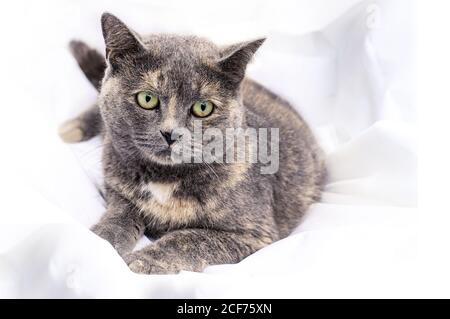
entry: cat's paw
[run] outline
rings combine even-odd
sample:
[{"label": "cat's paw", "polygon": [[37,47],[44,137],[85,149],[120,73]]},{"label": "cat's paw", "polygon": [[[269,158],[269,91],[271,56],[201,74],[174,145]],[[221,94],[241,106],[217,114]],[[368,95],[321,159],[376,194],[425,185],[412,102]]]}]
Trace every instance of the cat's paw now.
[{"label": "cat's paw", "polygon": [[120,256],[123,256],[127,254],[132,250],[133,242],[134,242],[132,236],[127,233],[122,231],[121,228],[115,225],[107,224],[95,224],[91,229],[95,234],[107,241],[113,246]]},{"label": "cat's paw", "polygon": [[150,256],[143,253],[138,252],[134,252],[128,254],[124,256],[124,259],[131,271],[140,274],[165,274],[176,273],[179,271],[174,271],[169,265],[165,265],[164,262],[153,260]]},{"label": "cat's paw", "polygon": [[77,143],[83,141],[85,136],[84,132],[82,128],[82,124],[80,120],[78,119],[74,119],[66,122],[62,124],[59,128],[58,133],[62,140],[67,143]]}]

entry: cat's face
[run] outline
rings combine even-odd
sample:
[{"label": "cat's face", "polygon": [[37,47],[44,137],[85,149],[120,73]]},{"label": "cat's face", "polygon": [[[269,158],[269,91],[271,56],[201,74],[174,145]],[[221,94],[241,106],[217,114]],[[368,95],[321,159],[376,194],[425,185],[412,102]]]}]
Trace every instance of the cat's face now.
[{"label": "cat's face", "polygon": [[173,147],[182,141],[173,131],[181,128],[189,130],[194,137],[194,122],[197,126],[201,120],[202,131],[212,127],[222,130],[242,126],[243,108],[240,101],[239,87],[245,73],[245,68],[251,57],[264,40],[258,40],[222,48],[218,47],[206,40],[194,37],[155,35],[144,38],[138,36],[113,15],[103,14],[102,25],[107,51],[108,66],[99,98],[99,104],[106,129],[117,149],[129,156],[141,156],[163,164],[172,164],[171,153]]}]

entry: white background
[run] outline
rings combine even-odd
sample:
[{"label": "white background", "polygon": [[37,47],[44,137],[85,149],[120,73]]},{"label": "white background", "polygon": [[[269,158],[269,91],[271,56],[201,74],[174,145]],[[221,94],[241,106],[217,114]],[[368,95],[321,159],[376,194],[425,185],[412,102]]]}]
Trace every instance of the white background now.
[{"label": "white background", "polygon": [[420,1],[418,9],[418,69],[417,80],[420,127],[419,180],[419,198],[421,233],[419,238],[420,264],[420,273],[417,286],[426,296],[442,296],[449,297],[449,280],[448,271],[450,263],[449,248],[450,239],[447,225],[450,225],[450,207],[448,199],[447,184],[450,178],[449,169],[450,155],[447,140],[450,135],[448,122],[449,114],[448,75],[450,71],[450,43],[444,39],[450,27],[448,16],[450,9],[450,5],[444,1],[431,1],[426,3]]},{"label": "white background", "polygon": [[[4,201],[1,206],[2,240],[0,247],[5,250],[28,235],[43,220],[64,221],[79,212],[78,220],[87,225],[99,217],[84,210],[101,211],[101,204],[91,197],[96,195],[94,183],[85,183],[99,178],[95,173],[95,156],[73,156],[86,153],[86,148],[63,149],[54,133],[58,124],[95,100],[95,92],[82,77],[66,49],[66,42],[73,37],[80,38],[99,48],[103,48],[98,18],[104,8],[116,14],[139,32],[164,31],[201,34],[222,44],[268,34],[279,40],[267,44],[249,71],[271,88],[301,106],[302,113],[314,127],[325,149],[332,151],[337,144],[350,140],[371,125],[372,118],[366,116],[367,110],[335,113],[327,112],[330,102],[323,92],[332,92],[345,81],[332,81],[324,76],[333,65],[321,43],[301,36],[325,28],[327,24],[345,13],[356,1],[254,1],[200,2],[152,1],[152,13],[145,1],[131,1],[118,3],[82,1],[1,2],[1,73],[2,111],[0,116],[2,153],[0,170],[2,174],[1,197]],[[450,6],[444,1],[419,2],[412,28],[417,27],[417,38],[410,39],[408,19],[414,16],[408,8],[409,1],[398,1],[394,5],[399,27],[383,31],[383,24],[375,41],[395,63],[390,69],[401,75],[390,82],[396,89],[392,99],[400,106],[395,114],[387,114],[382,109],[379,118],[400,118],[411,127],[416,127],[416,120],[420,121],[419,182],[419,198],[420,218],[417,222],[417,258],[399,270],[405,275],[396,282],[389,271],[378,270],[377,279],[386,277],[377,284],[366,278],[372,286],[356,291],[358,277],[348,277],[344,284],[337,278],[321,274],[320,280],[302,283],[311,290],[285,295],[292,297],[339,296],[384,297],[412,296],[449,297],[448,284],[449,255],[448,242],[449,210],[447,190],[449,154],[447,147],[449,100],[447,96],[450,52],[448,38]],[[302,59],[294,66],[282,64],[285,52],[309,52],[320,59]],[[358,101],[357,91],[346,97],[340,105],[341,112],[351,102]],[[397,204],[411,203],[410,198],[398,194],[392,197]],[[338,134],[331,134],[328,126],[331,122],[340,128]],[[56,207],[44,206],[41,194]],[[288,71],[305,67],[304,75]],[[290,84],[294,79],[299,86],[284,85],[280,77]],[[406,49],[411,51],[402,56],[394,54]],[[276,280],[266,275],[267,285]],[[71,211],[67,216],[60,214],[61,210]],[[417,60],[415,54],[414,40],[417,40]],[[78,166],[82,169],[65,171]],[[371,269],[360,274],[367,276]],[[385,193],[377,191],[386,200]]]}]

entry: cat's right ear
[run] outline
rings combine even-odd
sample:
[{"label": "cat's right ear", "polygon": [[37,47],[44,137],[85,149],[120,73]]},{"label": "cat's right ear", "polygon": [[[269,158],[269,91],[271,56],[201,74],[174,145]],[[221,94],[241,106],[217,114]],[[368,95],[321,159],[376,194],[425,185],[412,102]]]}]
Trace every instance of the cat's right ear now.
[{"label": "cat's right ear", "polygon": [[120,60],[129,55],[137,54],[145,50],[137,34],[130,29],[120,20],[112,14],[106,12],[102,14],[101,20],[102,30],[106,48],[106,58],[112,67],[116,67],[120,64]]},{"label": "cat's right ear", "polygon": [[218,62],[219,67],[222,71],[230,76],[230,79],[236,83],[240,83],[244,77],[247,65],[260,46],[265,42],[265,38],[261,38],[256,40],[240,43],[226,47],[222,52],[222,56]]}]

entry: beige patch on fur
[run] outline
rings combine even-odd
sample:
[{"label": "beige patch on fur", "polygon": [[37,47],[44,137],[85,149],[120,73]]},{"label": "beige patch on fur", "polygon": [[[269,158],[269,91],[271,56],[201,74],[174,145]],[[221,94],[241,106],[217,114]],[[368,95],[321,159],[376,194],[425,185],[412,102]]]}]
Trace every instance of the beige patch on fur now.
[{"label": "beige patch on fur", "polygon": [[247,163],[236,163],[232,165],[230,171],[230,175],[227,179],[223,181],[222,185],[226,188],[231,188],[235,186],[241,181],[242,181],[247,178],[247,172],[250,167],[251,163],[245,162]]},{"label": "beige patch on fur", "polygon": [[162,204],[166,203],[172,196],[173,192],[178,184],[172,183],[153,183],[151,182],[141,187],[144,191],[146,190],[151,192],[155,200]]},{"label": "beige patch on fur", "polygon": [[161,71],[159,70],[155,71],[153,71],[145,73],[143,76],[143,80],[146,86],[148,86],[155,89],[158,88],[159,84],[159,79],[161,75]]},{"label": "beige patch on fur", "polygon": [[144,215],[148,215],[159,220],[160,222],[169,224],[170,225],[184,225],[197,218],[197,212],[201,209],[200,205],[192,200],[183,199],[171,197],[162,203],[155,198],[148,200],[137,200],[136,204]]},{"label": "beige patch on fur", "polygon": [[[137,188],[129,186],[123,183],[117,178],[113,178],[109,180],[109,185],[138,207],[143,215],[152,217],[156,219],[160,222],[175,226],[178,225],[184,225],[197,218],[197,214],[202,208],[198,202],[192,200],[177,198],[172,195],[177,185],[175,184],[168,184],[152,183],[152,185],[148,184]],[[150,191],[154,197],[146,200],[142,199],[142,190],[150,190]]]},{"label": "beige patch on fur", "polygon": [[171,97],[168,102],[167,105],[167,109],[165,113],[165,117],[162,124],[161,125],[161,129],[164,131],[170,131],[177,127],[176,116],[176,106],[177,100],[173,97]]},{"label": "beige patch on fur", "polygon": [[220,90],[220,88],[218,84],[216,83],[203,83],[200,87],[200,92],[201,96],[209,97],[210,98],[216,95]]}]

